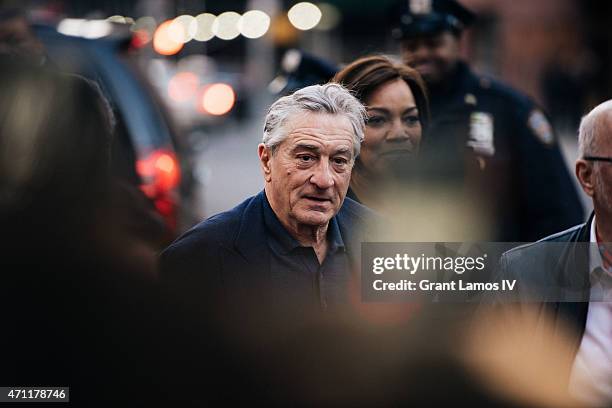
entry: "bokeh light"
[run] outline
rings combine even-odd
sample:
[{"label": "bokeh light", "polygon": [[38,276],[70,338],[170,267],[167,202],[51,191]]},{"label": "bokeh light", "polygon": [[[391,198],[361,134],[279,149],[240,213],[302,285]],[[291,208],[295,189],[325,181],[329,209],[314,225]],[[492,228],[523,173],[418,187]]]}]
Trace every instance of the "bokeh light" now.
[{"label": "bokeh light", "polygon": [[[155,32],[153,43],[154,50],[161,55],[173,55],[179,52],[183,47],[185,43],[175,41],[174,38],[180,38],[185,35],[182,31],[182,26],[178,25],[172,25],[173,20],[167,20],[160,25]],[[177,33],[175,32],[171,33],[171,31],[180,31]]]},{"label": "bokeh light", "polygon": [[172,35],[174,41],[179,42],[186,43],[192,40],[195,36],[197,32],[198,25],[196,20],[194,16],[188,15],[182,15],[177,17],[172,21],[172,25],[169,31],[170,35]]},{"label": "bokeh light", "polygon": [[288,17],[291,23],[297,28],[301,30],[309,30],[315,27],[320,22],[322,15],[321,10],[315,5],[309,2],[300,2],[291,7],[288,13]]},{"label": "bokeh light", "polygon": [[94,20],[72,19],[67,18],[62,20],[58,25],[57,31],[65,35],[81,37],[92,39],[98,39],[110,35],[112,32],[112,25],[110,21],[104,20]]},{"label": "bokeh light", "polygon": [[253,39],[261,37],[266,34],[270,26],[270,17],[262,11],[256,10],[252,10],[243,14],[238,23],[238,29],[243,36]]},{"label": "bokeh light", "polygon": [[236,97],[234,90],[230,85],[222,83],[215,83],[217,84],[212,84],[204,88],[199,101],[199,110],[205,113],[217,116],[223,115],[229,112],[233,107],[235,103]]},{"label": "bokeh light", "polygon": [[121,24],[127,24],[127,22],[126,17],[119,15],[115,15],[108,17],[106,20],[110,22]]},{"label": "bokeh light", "polygon": [[238,22],[241,17],[239,13],[233,12],[224,12],[217,17],[214,22],[212,26],[212,30],[215,35],[219,38],[225,40],[230,40],[236,38],[240,33],[238,26]]},{"label": "bokeh light", "polygon": [[203,13],[195,17],[197,27],[194,37],[195,41],[208,41],[212,39],[215,35],[212,29],[213,24],[216,20],[216,16],[212,14],[208,13]]},{"label": "bokeh light", "polygon": [[189,72],[179,72],[171,78],[168,84],[168,96],[174,101],[179,103],[188,101],[194,97],[195,97],[199,84],[199,79],[195,73]]}]

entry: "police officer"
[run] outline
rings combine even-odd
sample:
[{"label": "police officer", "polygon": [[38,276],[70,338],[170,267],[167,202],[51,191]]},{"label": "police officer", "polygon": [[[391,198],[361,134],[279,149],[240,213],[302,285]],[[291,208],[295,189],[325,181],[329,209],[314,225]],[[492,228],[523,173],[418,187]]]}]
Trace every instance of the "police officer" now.
[{"label": "police officer", "polygon": [[441,182],[452,187],[460,187],[461,194],[482,211],[482,216],[490,220],[491,226],[489,236],[491,240],[512,242],[536,240],[549,234],[583,221],[583,211],[575,189],[564,163],[551,126],[543,112],[528,97],[497,81],[473,73],[467,63],[460,59],[460,43],[462,31],[476,18],[473,13],[454,0],[409,0],[404,2],[399,28],[394,30],[394,36],[400,41],[403,61],[420,72],[429,87],[432,123],[422,145],[423,161],[428,165],[428,181]]}]

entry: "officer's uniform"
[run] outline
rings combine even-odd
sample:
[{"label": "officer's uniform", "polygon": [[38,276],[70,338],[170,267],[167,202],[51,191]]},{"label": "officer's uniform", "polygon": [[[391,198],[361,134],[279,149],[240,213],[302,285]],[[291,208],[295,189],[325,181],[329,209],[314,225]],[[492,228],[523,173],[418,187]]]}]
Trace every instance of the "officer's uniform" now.
[{"label": "officer's uniform", "polygon": [[[422,143],[422,161],[426,166],[425,174],[429,182],[447,184],[451,187],[458,187],[468,202],[474,203],[492,223],[490,240],[513,242],[537,240],[554,232],[583,222],[583,210],[559,149],[552,128],[543,112],[526,96],[495,80],[474,74],[465,63],[460,62],[441,86],[430,88],[431,125]],[[451,2],[457,11],[452,19],[446,13],[436,13],[435,7],[430,12],[439,24],[466,22],[469,16],[457,2]],[[406,29],[414,30],[419,28],[414,22],[427,22],[427,15],[402,19]]]}]

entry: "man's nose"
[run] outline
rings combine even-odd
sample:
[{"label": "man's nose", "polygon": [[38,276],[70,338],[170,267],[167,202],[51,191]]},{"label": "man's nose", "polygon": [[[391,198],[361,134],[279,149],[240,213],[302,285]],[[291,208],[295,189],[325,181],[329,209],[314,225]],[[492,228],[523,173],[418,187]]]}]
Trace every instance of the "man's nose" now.
[{"label": "man's nose", "polygon": [[315,185],[319,189],[328,189],[334,185],[333,170],[329,161],[327,160],[320,160],[319,164],[314,168],[314,172],[310,178],[310,182]]}]

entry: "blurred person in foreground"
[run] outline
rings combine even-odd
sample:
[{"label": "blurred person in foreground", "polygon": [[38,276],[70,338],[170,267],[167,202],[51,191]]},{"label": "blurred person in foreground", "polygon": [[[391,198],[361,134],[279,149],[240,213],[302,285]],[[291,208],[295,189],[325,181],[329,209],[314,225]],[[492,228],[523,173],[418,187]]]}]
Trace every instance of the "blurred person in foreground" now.
[{"label": "blurred person in foreground", "polygon": [[363,142],[352,172],[350,185],[347,196],[369,207],[380,211],[384,206],[385,196],[382,192],[383,187],[409,180],[414,176],[414,163],[418,154],[423,132],[426,130],[429,118],[429,111],[425,87],[419,73],[404,65],[395,63],[385,56],[371,56],[358,59],[351,63],[336,74],[332,81],[341,84],[354,94],[366,107],[367,116]]},{"label": "blurred person in foreground", "polygon": [[[166,279],[198,297],[222,297],[231,303],[234,299],[250,297],[257,302],[273,301],[306,309],[326,309],[346,302],[349,282],[359,255],[359,243],[365,241],[371,211],[346,197],[352,169],[363,139],[364,109],[358,100],[337,83],[307,87],[279,99],[271,106],[265,119],[263,141],[257,148],[265,184],[264,190],[228,211],[211,217],[187,232],[161,254],[162,274]],[[265,289],[273,289],[278,296],[267,296]]]},{"label": "blurred person in foreground", "polygon": [[[428,87],[431,112],[431,126],[422,146],[422,162],[426,165],[432,185],[446,186],[453,194],[453,203],[465,201],[468,208],[474,208],[480,222],[490,226],[484,239],[511,242],[530,241],[583,221],[583,211],[555,138],[554,132],[545,115],[530,98],[495,80],[475,74],[461,57],[460,47],[463,30],[473,22],[475,15],[455,0],[409,0],[403,2],[399,28],[394,31],[394,36],[400,41],[403,61],[421,74]],[[455,207],[449,211],[455,211],[458,218],[463,216]],[[470,230],[465,230],[465,239],[470,236]]]},{"label": "blurred person in foreground", "polygon": [[[102,384],[127,380],[124,376],[111,377],[110,373],[117,369],[133,351],[147,347],[138,344],[137,329],[126,331],[132,325],[150,335],[152,327],[143,322],[131,303],[153,305],[147,288],[153,278],[154,253],[125,233],[114,221],[119,209],[112,207],[110,171],[109,167],[112,120],[108,107],[95,86],[82,78],[63,74],[21,62],[2,60],[0,66],[0,217],[3,254],[0,264],[2,275],[2,320],[12,324],[0,341],[4,349],[12,352],[3,361],[2,383],[8,385],[72,385],[74,401],[82,401]],[[133,365],[123,365],[125,376],[139,372]],[[140,355],[133,353],[134,359],[143,362]],[[121,338],[127,333],[132,339]]]},{"label": "blurred person in foreground", "polygon": [[[203,388],[205,379],[191,374],[196,368],[188,363],[188,358],[218,367],[215,359],[210,356],[200,317],[191,320],[189,311],[178,310],[155,282],[156,253],[121,223],[127,208],[117,205],[111,185],[110,148],[113,130],[111,112],[96,86],[83,78],[16,61],[0,60],[0,215],[2,255],[0,259],[0,314],[7,326],[0,339],[0,347],[7,352],[3,358],[0,382],[6,386],[69,386],[71,402],[78,406],[108,406],[119,400],[154,404],[167,400],[177,401],[187,397],[164,391],[168,385],[173,389],[193,381]],[[222,394],[222,385],[213,378],[205,381],[218,391],[211,399]],[[130,197],[123,197],[120,203],[127,203]]]},{"label": "blurred person in foreground", "polygon": [[580,156],[575,165],[575,174],[584,192],[592,198],[594,210],[587,222],[543,239],[536,243],[517,248],[505,253],[500,261],[500,276],[506,279],[516,279],[520,289],[513,299],[523,302],[543,302],[539,312],[549,314],[558,325],[568,324],[571,329],[574,360],[569,384],[571,393],[581,402],[593,406],[609,406],[612,402],[612,145],[612,99],[596,107],[582,119],[579,132],[579,150]]}]

